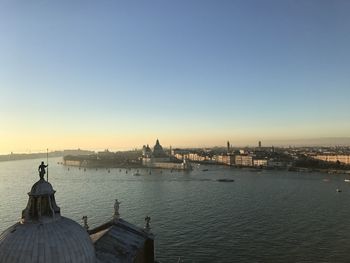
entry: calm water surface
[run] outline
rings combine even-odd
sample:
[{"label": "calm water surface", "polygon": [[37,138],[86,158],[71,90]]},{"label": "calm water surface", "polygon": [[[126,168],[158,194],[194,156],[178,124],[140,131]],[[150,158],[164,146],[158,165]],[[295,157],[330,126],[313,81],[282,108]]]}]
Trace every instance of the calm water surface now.
[{"label": "calm water surface", "polygon": [[[62,159],[50,159],[49,180],[57,191],[56,199],[64,216],[69,217],[80,223],[82,215],[88,215],[90,228],[101,224],[112,217],[115,197],[121,201],[120,212],[123,218],[141,227],[144,227],[144,217],[148,215],[152,217],[151,226],[156,238],[156,256],[162,262],[177,262],[179,257],[185,262],[350,262],[350,184],[344,182],[345,175],[332,176],[315,173],[296,173],[281,171],[270,171],[254,172],[248,169],[234,169],[216,166],[200,167],[189,173],[182,172],[154,171],[150,176],[146,170],[141,170],[142,176],[133,176],[134,171],[129,171],[126,175],[125,170],[87,169],[69,168],[56,164]],[[16,222],[27,203],[27,193],[34,182],[38,180],[37,169],[40,160],[26,160],[0,163],[0,232]],[[234,183],[225,183],[214,181],[220,178],[235,179]],[[335,188],[341,188],[343,192],[337,193]],[[209,168],[208,172],[202,172],[203,168]]]}]

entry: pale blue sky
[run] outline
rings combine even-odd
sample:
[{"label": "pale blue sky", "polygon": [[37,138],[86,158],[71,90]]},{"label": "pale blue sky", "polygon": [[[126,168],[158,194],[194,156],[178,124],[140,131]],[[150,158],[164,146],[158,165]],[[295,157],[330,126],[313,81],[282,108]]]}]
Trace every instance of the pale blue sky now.
[{"label": "pale blue sky", "polygon": [[8,1],[0,0],[0,103],[2,146],[0,151],[41,149],[40,140],[52,148],[81,147],[86,148],[104,148],[133,147],[143,143],[152,143],[157,136],[167,145],[212,145],[231,140],[233,144],[243,144],[259,140],[348,136],[350,131],[350,80],[350,1],[267,1],[234,1],[207,1],[203,0],[157,1]]}]

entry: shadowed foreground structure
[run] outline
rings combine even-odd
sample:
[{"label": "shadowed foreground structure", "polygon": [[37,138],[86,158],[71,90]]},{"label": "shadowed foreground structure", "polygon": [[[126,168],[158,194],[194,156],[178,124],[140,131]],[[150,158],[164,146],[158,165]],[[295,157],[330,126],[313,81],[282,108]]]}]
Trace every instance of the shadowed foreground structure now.
[{"label": "shadowed foreground structure", "polygon": [[119,202],[116,200],[114,216],[112,220],[88,232],[87,220],[83,227],[71,219],[61,216],[60,209],[57,205],[55,199],[55,192],[50,184],[42,178],[32,186],[31,190],[28,194],[29,198],[27,206],[23,211],[21,220],[3,232],[0,236],[0,263],[99,263],[126,262],[149,263],[154,261],[154,241],[153,236],[150,232],[149,219],[144,230],[127,222],[119,217]]}]

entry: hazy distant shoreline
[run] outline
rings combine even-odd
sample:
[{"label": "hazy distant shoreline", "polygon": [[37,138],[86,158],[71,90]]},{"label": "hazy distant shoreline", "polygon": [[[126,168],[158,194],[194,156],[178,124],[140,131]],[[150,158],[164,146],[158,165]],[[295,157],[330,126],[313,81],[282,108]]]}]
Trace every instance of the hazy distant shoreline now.
[{"label": "hazy distant shoreline", "polygon": [[45,153],[42,152],[38,153],[13,153],[0,155],[0,162],[5,161],[28,160],[26,159],[40,159],[38,158],[46,159],[47,157],[51,158],[52,157],[62,157],[66,155],[75,155],[90,154],[94,153],[93,151],[83,150],[78,149],[76,150],[70,150],[56,151]]},{"label": "hazy distant shoreline", "polygon": [[[31,153],[29,154],[14,154],[0,155],[0,162],[11,161],[23,160],[34,159],[45,158],[46,161],[47,154],[45,153]],[[49,153],[49,157],[61,157],[63,156],[63,152],[51,152],[53,153]]]}]

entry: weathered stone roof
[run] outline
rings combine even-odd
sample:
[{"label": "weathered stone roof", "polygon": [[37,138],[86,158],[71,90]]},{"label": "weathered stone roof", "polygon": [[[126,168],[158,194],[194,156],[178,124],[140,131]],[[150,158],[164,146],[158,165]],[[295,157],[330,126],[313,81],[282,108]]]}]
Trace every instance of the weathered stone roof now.
[{"label": "weathered stone roof", "polygon": [[[95,247],[97,259],[104,263],[129,262],[133,262],[137,257],[142,257],[142,261],[136,261],[139,262],[154,262],[153,235],[146,232],[142,229],[131,224],[122,219],[121,219],[107,223],[93,230],[89,231]],[[152,254],[146,256],[146,253]],[[151,259],[149,261],[145,258]]]},{"label": "weathered stone roof", "polygon": [[3,232],[0,236],[0,263],[49,263],[66,263],[70,262],[79,263],[95,263],[96,261],[93,244],[86,230],[73,220],[63,217],[58,220],[52,221],[48,223],[37,223],[25,224],[17,223]]},{"label": "weathered stone roof", "polygon": [[50,184],[42,178],[32,186],[31,190],[28,194],[29,198],[27,206],[23,211],[21,221],[4,231],[0,236],[0,263],[96,263],[96,257],[94,247],[89,235],[85,229],[73,220],[60,216],[60,209],[57,205],[55,199],[55,192]]},{"label": "weathered stone roof", "polygon": [[51,195],[55,193],[51,184],[43,179],[41,179],[33,185],[30,192],[27,194],[32,195]]},{"label": "weathered stone roof", "polygon": [[20,222],[12,226],[3,232],[0,236],[0,263],[108,263],[127,262],[154,263],[154,239],[152,234],[150,234],[149,222],[150,218],[146,216],[147,224],[145,230],[137,227],[119,218],[119,203],[116,199],[115,207],[114,220],[108,222],[93,230],[88,231],[73,220],[61,216],[60,209],[56,204],[55,193],[51,184],[42,178],[32,186],[31,190],[28,194],[29,198],[26,208],[22,212],[22,217]]}]

